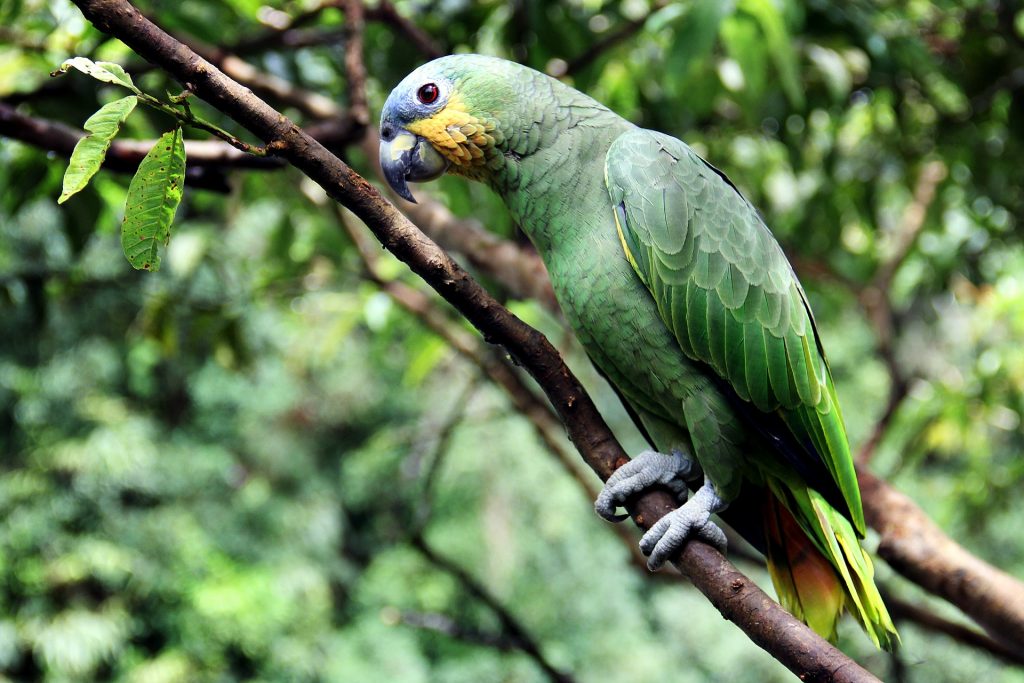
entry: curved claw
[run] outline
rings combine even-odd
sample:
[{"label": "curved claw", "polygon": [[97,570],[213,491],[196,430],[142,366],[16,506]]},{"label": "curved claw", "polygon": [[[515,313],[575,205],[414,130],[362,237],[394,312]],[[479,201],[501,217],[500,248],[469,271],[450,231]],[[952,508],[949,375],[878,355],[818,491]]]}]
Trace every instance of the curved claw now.
[{"label": "curved claw", "polygon": [[685,500],[688,492],[685,481],[697,469],[695,464],[688,456],[675,449],[669,455],[650,450],[646,450],[614,472],[605,484],[594,504],[595,510],[602,518],[614,522],[624,521],[629,515],[616,514],[615,510],[629,498],[657,484],[667,486],[679,500]]},{"label": "curved claw", "polygon": [[726,503],[715,493],[713,485],[708,481],[681,507],[659,519],[643,537],[640,543],[640,549],[648,557],[648,568],[653,571],[658,569],[682,547],[690,536],[695,536],[724,552],[727,544],[724,532],[710,519],[710,515],[725,509]]}]

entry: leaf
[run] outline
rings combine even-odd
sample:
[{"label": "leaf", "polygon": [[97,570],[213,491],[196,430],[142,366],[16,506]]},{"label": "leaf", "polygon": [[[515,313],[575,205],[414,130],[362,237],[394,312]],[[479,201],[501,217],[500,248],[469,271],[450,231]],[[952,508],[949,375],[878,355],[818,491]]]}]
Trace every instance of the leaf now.
[{"label": "leaf", "polygon": [[779,73],[782,88],[791,104],[798,108],[802,108],[804,103],[803,92],[799,81],[796,51],[786,28],[782,13],[773,0],[740,0],[740,9],[754,17],[759,24],[764,35],[768,52],[771,56]]},{"label": "leaf", "polygon": [[185,156],[182,129],[177,128],[161,137],[143,160],[129,187],[121,236],[122,247],[126,257],[134,268],[157,271],[160,263],[158,252],[159,246],[168,242],[175,211],[182,197],[185,167]]},{"label": "leaf", "polygon": [[77,143],[72,153],[63,181],[62,193],[58,199],[58,203],[62,203],[75,194],[85,188],[91,178],[100,168],[112,141],[119,131],[122,124],[134,109],[138,100],[133,94],[106,104],[85,121],[84,127],[88,134]]},{"label": "leaf", "polygon": [[75,57],[62,63],[58,70],[50,74],[55,76],[67,72],[69,68],[74,68],[101,81],[120,85],[131,90],[139,96],[143,93],[135,86],[131,78],[120,65],[112,62],[96,62],[84,57]]},{"label": "leaf", "polygon": [[685,74],[691,64],[704,58],[712,51],[719,33],[719,26],[723,18],[730,14],[734,8],[734,3],[730,0],[696,0],[682,20],[681,25],[676,31],[669,59],[670,68],[677,74]]}]

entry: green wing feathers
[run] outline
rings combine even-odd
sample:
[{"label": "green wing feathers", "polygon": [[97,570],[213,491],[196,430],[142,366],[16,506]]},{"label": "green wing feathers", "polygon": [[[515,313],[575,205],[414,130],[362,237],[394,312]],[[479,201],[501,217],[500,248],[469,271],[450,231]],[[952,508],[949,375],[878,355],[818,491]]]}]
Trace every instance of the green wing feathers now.
[{"label": "green wing feathers", "polygon": [[838,488],[855,529],[863,535],[865,527],[860,496],[844,426],[829,371],[802,290],[785,255],[754,208],[714,169],[682,142],[657,132],[635,129],[617,138],[606,157],[605,176],[623,248],[655,299],[661,315],[688,357],[705,363],[743,399],[762,412],[778,414],[810,461],[820,459]]},{"label": "green wing feathers", "polygon": [[[858,542],[865,530],[861,501],[848,441],[832,378],[805,296],[785,255],[757,212],[724,177],[679,140],[651,131],[634,129],[617,138],[606,157],[605,176],[619,237],[627,257],[653,296],[661,316],[688,357],[705,364],[717,379],[730,387],[751,415],[789,456],[770,463],[754,463],[766,481],[774,507],[766,511],[766,537],[773,579],[784,605],[824,635],[831,636],[844,603],[878,646],[891,647],[898,637],[874,584],[872,564]],[[797,474],[804,465],[834,484],[839,494],[828,499]],[[804,534],[785,534],[787,526],[798,525]]]}]

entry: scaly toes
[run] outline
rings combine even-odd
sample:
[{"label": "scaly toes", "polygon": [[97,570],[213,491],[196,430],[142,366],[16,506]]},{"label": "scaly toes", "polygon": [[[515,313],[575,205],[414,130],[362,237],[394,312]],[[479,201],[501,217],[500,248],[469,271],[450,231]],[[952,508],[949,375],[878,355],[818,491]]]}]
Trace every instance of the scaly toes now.
[{"label": "scaly toes", "polygon": [[684,500],[687,490],[683,478],[690,475],[695,467],[692,461],[680,451],[673,451],[670,455],[648,450],[643,452],[614,472],[605,485],[595,502],[595,511],[605,519],[615,522],[622,521],[627,515],[615,515],[615,510],[629,498],[657,484],[667,485],[676,497]]},{"label": "scaly toes", "polygon": [[640,549],[648,558],[648,567],[653,571],[659,568],[681,548],[689,537],[693,535],[724,552],[726,544],[725,534],[717,525],[710,521],[710,515],[725,508],[724,502],[715,495],[713,488],[710,484],[705,484],[687,503],[657,521],[641,540]]}]

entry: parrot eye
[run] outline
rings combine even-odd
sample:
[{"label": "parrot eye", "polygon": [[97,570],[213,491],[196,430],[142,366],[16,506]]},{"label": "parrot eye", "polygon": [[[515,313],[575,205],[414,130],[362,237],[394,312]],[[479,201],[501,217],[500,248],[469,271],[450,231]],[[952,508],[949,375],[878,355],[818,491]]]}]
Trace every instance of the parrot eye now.
[{"label": "parrot eye", "polygon": [[427,83],[419,88],[417,92],[417,97],[420,102],[428,105],[433,103],[439,98],[440,91],[437,85],[433,83]]}]

